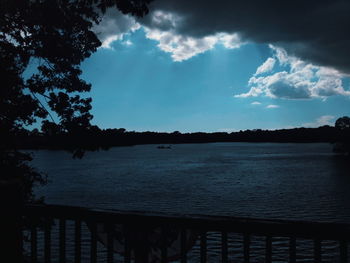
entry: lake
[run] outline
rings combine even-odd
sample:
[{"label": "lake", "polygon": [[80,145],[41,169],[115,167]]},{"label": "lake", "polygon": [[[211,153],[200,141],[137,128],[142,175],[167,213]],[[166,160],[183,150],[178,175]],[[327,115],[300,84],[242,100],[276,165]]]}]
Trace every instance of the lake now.
[{"label": "lake", "polygon": [[83,159],[72,159],[72,154],[62,151],[50,151],[46,150],[34,151],[34,165],[48,174],[49,183],[45,186],[34,189],[36,194],[45,196],[46,202],[52,204],[61,204],[132,211],[168,212],[186,214],[223,215],[265,218],[342,222],[350,222],[350,167],[343,158],[332,153],[332,145],[324,143],[314,144],[272,143],[211,143],[207,144],[186,144],[172,145],[172,149],[158,149],[156,145],[141,145],[130,147],[115,147],[107,151],[87,152]]}]

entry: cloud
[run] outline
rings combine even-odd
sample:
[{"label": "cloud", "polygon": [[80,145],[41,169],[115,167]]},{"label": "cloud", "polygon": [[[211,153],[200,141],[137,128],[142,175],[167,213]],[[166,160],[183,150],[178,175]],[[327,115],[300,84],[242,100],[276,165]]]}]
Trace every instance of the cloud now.
[{"label": "cloud", "polygon": [[[102,18],[101,22],[99,24],[94,26],[92,30],[95,32],[102,44],[101,48],[112,49],[111,44],[115,41],[119,40],[123,40],[123,36],[140,28],[140,24],[136,22],[134,18],[128,15],[123,14],[115,8],[109,8],[106,12]],[[125,44],[128,45],[126,40]]]},{"label": "cloud", "polygon": [[149,15],[147,20],[142,20],[147,23],[143,25],[145,29],[147,38],[158,41],[159,42],[158,47],[165,52],[170,53],[173,60],[179,62],[185,60],[214,48],[215,44],[221,44],[228,49],[239,48],[242,43],[238,35],[239,34],[216,33],[199,37],[188,35],[183,35],[176,30],[178,29],[184,21],[183,17],[173,13],[156,10]]},{"label": "cloud", "polygon": [[165,52],[170,53],[173,60],[178,62],[186,60],[198,54],[203,53],[215,47],[215,45],[220,44],[229,49],[239,48],[243,43],[238,34],[234,33],[230,34],[221,32],[213,32],[213,34],[204,35],[200,36],[183,34],[178,30],[185,22],[185,18],[175,13],[161,11],[156,9],[143,19],[140,20],[146,32],[146,37],[159,42],[158,47]]},{"label": "cloud", "polygon": [[174,0],[164,0],[160,1],[153,1],[150,5],[150,14],[137,21],[152,30],[171,31],[173,35],[180,35],[185,38],[203,39],[204,37],[213,36],[222,32],[232,35],[237,34],[243,42],[248,41],[258,43],[269,43],[282,48],[289,54],[309,63],[335,68],[342,72],[350,73],[350,48],[349,30],[350,26],[350,2],[342,0],[323,1],[315,0],[298,0],[286,2],[271,0],[263,1],[259,0],[235,1],[219,0],[215,1],[207,0],[200,1]]},{"label": "cloud", "polygon": [[281,107],[280,106],[272,104],[268,105],[265,107],[268,109],[273,109]]},{"label": "cloud", "polygon": [[[174,61],[183,61],[214,48],[215,45],[220,44],[229,49],[239,48],[243,43],[237,33],[232,34],[222,33],[221,32],[206,36],[199,37],[195,37],[178,33],[176,29],[183,20],[184,19],[175,14],[158,10],[153,11],[147,16],[149,19],[147,24],[141,25],[135,18],[127,15],[124,15],[116,9],[108,9],[106,13],[99,24],[94,26],[93,30],[102,42],[102,48],[112,49],[111,45],[114,41],[123,40],[123,36],[128,33],[138,30],[142,26],[146,33],[146,37],[159,42],[158,47],[165,52],[170,53]],[[132,44],[125,40],[122,44],[129,45]]]},{"label": "cloud", "polygon": [[[249,91],[241,94],[235,95],[238,98],[265,96],[272,98],[293,99],[305,99],[318,98],[325,99],[328,97],[335,95],[350,96],[350,91],[344,89],[341,79],[348,76],[334,69],[326,67],[313,65],[293,56],[288,55],[284,49],[269,45],[273,52],[273,57],[268,58],[261,66],[259,66],[256,72],[250,79],[248,83]],[[274,70],[276,64],[278,64],[282,71],[278,71]],[[263,77],[259,75],[265,73]]]},{"label": "cloud", "polygon": [[[284,2],[273,0],[263,1],[259,0],[237,1],[218,0],[214,1],[208,0],[198,1],[176,0],[151,1],[149,14],[142,18],[137,18],[137,23],[133,17],[121,15],[116,9],[108,10],[101,24],[95,27],[94,31],[99,34],[105,48],[109,48],[112,42],[119,39],[125,33],[138,28],[142,25],[152,31],[168,32],[168,37],[180,37],[176,44],[183,49],[186,54],[180,55],[180,48],[175,50],[166,46],[163,42],[160,46],[172,53],[178,58],[189,58],[191,54],[198,54],[212,48],[213,40],[209,38],[222,33],[227,37],[221,39],[222,44],[228,48],[237,47],[242,43],[249,42],[272,44],[277,47],[281,47],[291,55],[311,64],[335,68],[340,72],[350,73],[350,41],[349,37],[350,19],[350,2],[342,0],[307,0],[299,0]],[[187,47],[194,40],[196,48]],[[231,36],[235,41],[230,41]]]},{"label": "cloud", "polygon": [[[334,68],[343,73],[350,73],[350,41],[348,32],[350,27],[350,2],[342,0],[326,0],[322,1],[316,0],[297,0],[283,3],[275,0],[265,0],[231,1],[223,0],[211,1],[164,0],[151,2],[149,14],[141,19],[123,15],[115,9],[108,10],[101,23],[94,28],[102,42],[104,48],[110,48],[113,41],[120,40],[124,34],[137,29],[141,26],[148,29],[149,37],[159,41],[159,47],[166,52],[170,52],[174,60],[181,61],[211,49],[217,44],[221,44],[228,48],[236,48],[247,42],[271,44],[280,48],[276,52],[280,62],[283,63],[284,49],[289,55],[311,64]],[[258,71],[265,73],[272,66],[272,59]]]},{"label": "cloud", "polygon": [[276,59],[269,57],[262,65],[258,67],[256,71],[255,76],[258,75],[268,72],[270,72],[273,68],[275,64],[276,60]]},{"label": "cloud", "polygon": [[252,105],[261,105],[261,103],[256,101],[255,101],[250,104]]},{"label": "cloud", "polygon": [[334,123],[335,116],[329,115],[324,115],[318,118],[317,118],[315,122],[305,123],[302,126],[306,127],[315,128],[326,125],[328,125],[332,126]]},{"label": "cloud", "polygon": [[230,49],[234,48],[238,48],[241,44],[239,39],[237,35],[219,34],[208,36],[201,38],[196,38],[177,34],[172,31],[163,31],[156,29],[150,29],[146,27],[145,29],[147,38],[158,41],[159,42],[158,47],[165,52],[170,53],[173,60],[179,62],[185,60],[214,48],[215,44],[221,44]]}]

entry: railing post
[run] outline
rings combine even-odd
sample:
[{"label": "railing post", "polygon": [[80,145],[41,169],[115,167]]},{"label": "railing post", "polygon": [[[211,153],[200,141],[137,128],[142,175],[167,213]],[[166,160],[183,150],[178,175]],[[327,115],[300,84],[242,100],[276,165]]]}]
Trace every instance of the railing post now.
[{"label": "railing post", "polygon": [[343,240],[341,240],[340,243],[340,262],[343,263],[347,263],[348,261],[348,256],[347,241]]},{"label": "railing post", "polygon": [[272,261],[272,237],[270,236],[266,236],[266,243],[265,262],[267,263],[271,263]]},{"label": "railing post", "polygon": [[202,263],[206,263],[207,261],[207,232],[203,231],[200,237],[200,262]]},{"label": "railing post", "polygon": [[221,260],[222,258],[222,263],[227,263],[228,261],[228,238],[227,233],[226,231],[222,231],[221,234],[221,241],[222,245],[221,243],[222,252],[221,250],[222,257]]},{"label": "railing post", "polygon": [[22,221],[23,199],[23,194],[21,189],[21,185],[20,181],[14,180],[5,180],[0,181],[0,199],[2,210],[1,214],[0,231],[0,262],[8,262],[9,258],[11,262],[23,262],[22,247]]},{"label": "railing post", "polygon": [[124,236],[125,240],[124,247],[124,263],[130,263],[131,261],[131,247],[130,243],[131,243],[129,230],[129,226],[128,225],[124,225]]},{"label": "railing post", "polygon": [[66,261],[66,222],[64,218],[60,218],[59,221],[59,262],[61,263],[65,263]]},{"label": "railing post", "polygon": [[46,218],[44,229],[44,258],[45,258],[44,262],[46,263],[50,263],[51,261],[51,218]]},{"label": "railing post", "polygon": [[250,261],[250,235],[249,233],[245,233],[244,236],[244,263],[249,263]]},{"label": "railing post", "polygon": [[94,220],[91,224],[91,236],[90,253],[90,262],[92,263],[96,263],[97,261],[97,225],[95,221]]},{"label": "railing post", "polygon": [[149,247],[147,237],[148,239],[148,235],[147,231],[144,230],[144,228],[140,228],[136,227],[136,228],[138,231],[137,236],[137,240],[136,240],[134,249],[135,253],[135,263],[148,263],[149,259]]},{"label": "railing post", "polygon": [[185,228],[182,228],[180,232],[180,240],[181,246],[180,251],[181,259],[181,263],[186,263],[187,261],[187,256],[186,251],[187,243],[186,245],[187,236],[186,232],[187,232]]},{"label": "railing post", "polygon": [[31,263],[36,263],[37,261],[37,227],[35,226],[31,226]]},{"label": "railing post", "polygon": [[322,262],[321,257],[322,259],[321,243],[321,240],[319,239],[315,239],[314,242],[314,259],[315,263],[320,263]]},{"label": "railing post", "polygon": [[113,224],[109,222],[106,224],[107,234],[107,261],[108,263],[112,263],[113,261],[114,246],[113,241]]},{"label": "railing post", "polygon": [[75,263],[80,263],[81,261],[81,220],[79,219],[78,218],[75,222]]},{"label": "railing post", "polygon": [[296,238],[294,237],[290,237],[289,244],[289,262],[291,263],[295,263],[296,261]]},{"label": "railing post", "polygon": [[166,232],[167,232],[165,227],[163,225],[161,228],[161,261],[162,263],[166,263],[167,261],[167,239]]}]

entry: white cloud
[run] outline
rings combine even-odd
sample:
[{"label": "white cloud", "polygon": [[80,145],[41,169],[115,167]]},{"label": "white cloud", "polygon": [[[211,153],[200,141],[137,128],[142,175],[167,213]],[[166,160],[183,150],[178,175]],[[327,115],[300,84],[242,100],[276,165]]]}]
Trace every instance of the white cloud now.
[{"label": "white cloud", "polygon": [[335,116],[331,115],[324,115],[318,118],[313,122],[307,123],[305,123],[301,126],[312,128],[314,128],[326,125],[330,125],[330,126],[334,124],[334,122]]},{"label": "white cloud", "polygon": [[258,75],[269,72],[273,69],[274,65],[275,65],[276,59],[269,57],[262,65],[258,67],[256,71],[255,76]]},{"label": "white cloud", "polygon": [[145,28],[147,38],[158,41],[159,42],[158,46],[161,50],[165,52],[170,53],[173,60],[178,62],[186,60],[198,54],[203,53],[211,49],[213,49],[216,44],[221,44],[227,48],[231,49],[240,47],[241,43],[237,34],[232,35],[220,33],[215,35],[207,36],[200,38],[185,36],[177,34],[170,30],[168,31],[163,31],[156,29]]},{"label": "white cloud", "polygon": [[261,103],[257,101],[255,101],[250,104],[252,105],[261,105]]},{"label": "white cloud", "polygon": [[170,31],[161,31],[157,29],[146,29],[146,37],[150,39],[155,40],[159,42],[158,47],[165,52],[170,53],[174,61],[181,61],[186,60],[198,54],[206,51],[213,48],[216,42],[214,38],[210,37],[207,37],[199,39],[177,35]]},{"label": "white cloud", "polygon": [[243,43],[238,34],[231,34],[221,33],[216,35],[218,38],[218,42],[222,44],[225,48],[230,49],[239,48]]},{"label": "white cloud", "polygon": [[281,107],[280,106],[272,104],[268,105],[265,107],[268,109],[273,109]]},{"label": "white cloud", "polygon": [[[235,95],[235,97],[241,98],[262,96],[263,95],[272,98],[297,99],[304,99],[317,98],[326,99],[327,97],[335,95],[350,96],[350,91],[344,89],[342,82],[342,78],[347,76],[334,69],[314,65],[301,60],[292,56],[288,56],[285,50],[270,45],[270,47],[274,52],[274,56],[268,59],[259,67],[254,75],[250,79],[248,83],[250,90],[246,93]],[[262,73],[266,73],[271,71],[275,62],[278,62],[280,66],[285,68],[285,71],[273,72],[264,76],[256,76]]]},{"label": "white cloud", "polygon": [[103,16],[101,22],[97,25],[94,26],[92,30],[94,31],[102,43],[101,48],[112,49],[111,44],[115,41],[119,40],[123,40],[124,35],[135,31],[141,27],[141,25],[135,21],[135,19],[131,16],[123,14],[115,8],[109,8]]},{"label": "white cloud", "polygon": [[122,36],[118,35],[112,35],[107,37],[102,41],[101,41],[102,43],[101,48],[112,49],[112,48],[111,44],[115,41],[122,39]]}]

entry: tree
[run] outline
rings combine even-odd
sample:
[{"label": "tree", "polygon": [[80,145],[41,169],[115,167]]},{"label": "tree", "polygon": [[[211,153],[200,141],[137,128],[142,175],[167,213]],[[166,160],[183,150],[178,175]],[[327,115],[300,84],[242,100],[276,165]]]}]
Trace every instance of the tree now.
[{"label": "tree", "polygon": [[338,142],[336,143],[334,147],[334,151],[340,153],[350,154],[350,117],[345,116],[336,120],[335,124],[335,128],[336,128],[338,133],[337,138]]},{"label": "tree", "polygon": [[343,131],[350,130],[350,117],[344,116],[345,117],[338,118],[335,123],[335,127],[340,130]]},{"label": "tree", "polygon": [[[28,163],[31,159],[30,155],[19,152],[16,146],[16,135],[27,126],[39,121],[42,122],[43,131],[67,134],[77,137],[91,128],[90,122],[93,116],[89,112],[91,108],[91,98],[80,97],[79,93],[90,91],[91,85],[80,78],[81,72],[80,63],[98,49],[101,43],[92,30],[93,25],[99,23],[102,15],[107,8],[116,7],[124,13],[129,13],[133,15],[142,16],[148,12],[147,5],[151,0],[13,0],[0,0],[0,67],[1,79],[0,102],[0,181],[17,179],[25,185],[25,200],[33,201],[32,186],[35,182],[43,183],[46,179],[43,175],[34,170]],[[85,147],[77,141],[73,147],[76,151],[76,155],[80,155]]]}]

